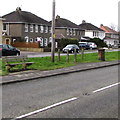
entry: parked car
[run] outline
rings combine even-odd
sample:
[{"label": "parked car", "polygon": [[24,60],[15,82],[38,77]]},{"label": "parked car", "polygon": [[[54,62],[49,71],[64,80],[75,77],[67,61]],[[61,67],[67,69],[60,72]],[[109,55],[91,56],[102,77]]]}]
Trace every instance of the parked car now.
[{"label": "parked car", "polygon": [[80,49],[79,48],[76,44],[71,44],[67,45],[65,48],[62,49],[63,53],[67,52],[67,50],[71,53],[73,53],[76,48],[76,52],[79,53]]},{"label": "parked car", "polygon": [[7,56],[20,55],[20,50],[10,45],[6,44],[0,44],[0,56]]},{"label": "parked car", "polygon": [[90,44],[89,46],[88,42],[79,42],[79,46],[81,50],[83,48],[87,50],[90,49]]},{"label": "parked car", "polygon": [[97,45],[96,44],[92,42],[88,42],[88,43],[90,47],[90,49],[96,49],[97,47]]}]

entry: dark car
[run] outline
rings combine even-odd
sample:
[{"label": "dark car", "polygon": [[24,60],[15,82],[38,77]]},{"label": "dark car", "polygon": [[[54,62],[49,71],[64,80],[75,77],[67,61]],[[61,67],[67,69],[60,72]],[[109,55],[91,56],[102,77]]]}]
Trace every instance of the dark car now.
[{"label": "dark car", "polygon": [[7,56],[20,55],[20,50],[10,45],[6,44],[0,44],[0,56]]},{"label": "dark car", "polygon": [[86,42],[79,42],[79,46],[81,50],[83,48],[87,50],[90,49],[90,45]]},{"label": "dark car", "polygon": [[64,53],[68,51],[68,52],[73,53],[75,50],[76,49],[77,54],[80,50],[79,47],[75,44],[70,44],[68,45],[64,48],[63,48],[62,52],[63,50]]}]

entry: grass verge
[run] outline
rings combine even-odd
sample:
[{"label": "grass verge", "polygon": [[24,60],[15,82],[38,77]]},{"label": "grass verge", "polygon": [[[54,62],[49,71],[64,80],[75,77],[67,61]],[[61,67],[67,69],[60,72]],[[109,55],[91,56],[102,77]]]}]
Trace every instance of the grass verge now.
[{"label": "grass verge", "polygon": [[[29,60],[27,60],[35,63],[33,64],[32,65],[28,67],[28,69],[35,70],[50,70],[62,68],[76,65],[82,63],[87,63],[100,62],[102,61],[98,60],[98,53],[90,53],[88,54],[84,54],[84,58],[82,60],[81,54],[78,54],[77,57],[77,62],[74,62],[74,55],[70,55],[69,58],[69,62],[66,62],[66,56],[61,56],[60,61],[58,61],[58,57],[56,55],[55,60],[54,64],[52,61],[51,63],[51,57],[43,57],[29,58]],[[106,61],[112,61],[119,60],[119,55],[120,51],[116,51],[118,52],[107,52],[105,53],[105,57]],[[1,61],[3,60],[0,60],[0,68],[3,68],[0,71],[0,75],[5,75],[10,74],[6,71],[5,67],[5,64]],[[14,71],[15,70],[21,70],[22,68],[21,66],[17,66],[11,69]]]}]

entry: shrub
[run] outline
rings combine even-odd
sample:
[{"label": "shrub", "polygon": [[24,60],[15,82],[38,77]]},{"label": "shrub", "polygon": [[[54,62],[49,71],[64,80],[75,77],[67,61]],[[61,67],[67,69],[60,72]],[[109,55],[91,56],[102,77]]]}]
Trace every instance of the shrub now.
[{"label": "shrub", "polygon": [[107,47],[106,43],[102,40],[98,38],[94,38],[89,40],[91,41],[89,42],[94,42],[98,47],[99,48],[103,47]]}]

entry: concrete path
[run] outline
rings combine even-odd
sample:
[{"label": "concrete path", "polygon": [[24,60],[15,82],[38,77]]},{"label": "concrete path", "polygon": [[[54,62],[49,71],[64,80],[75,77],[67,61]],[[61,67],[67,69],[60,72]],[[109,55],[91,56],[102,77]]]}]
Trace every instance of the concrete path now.
[{"label": "concrete path", "polygon": [[1,80],[0,83],[1,84],[3,85],[13,83],[22,82],[32,80],[34,80],[38,78],[48,77],[58,75],[64,74],[68,74],[74,72],[86,71],[87,70],[96,69],[104,67],[112,66],[117,65],[120,63],[119,61],[113,61],[111,62],[106,62],[90,63],[82,63],[76,66],[75,66],[64,68],[53,70],[48,71],[32,70],[19,72],[13,73],[8,74],[10,75],[0,77]]}]

